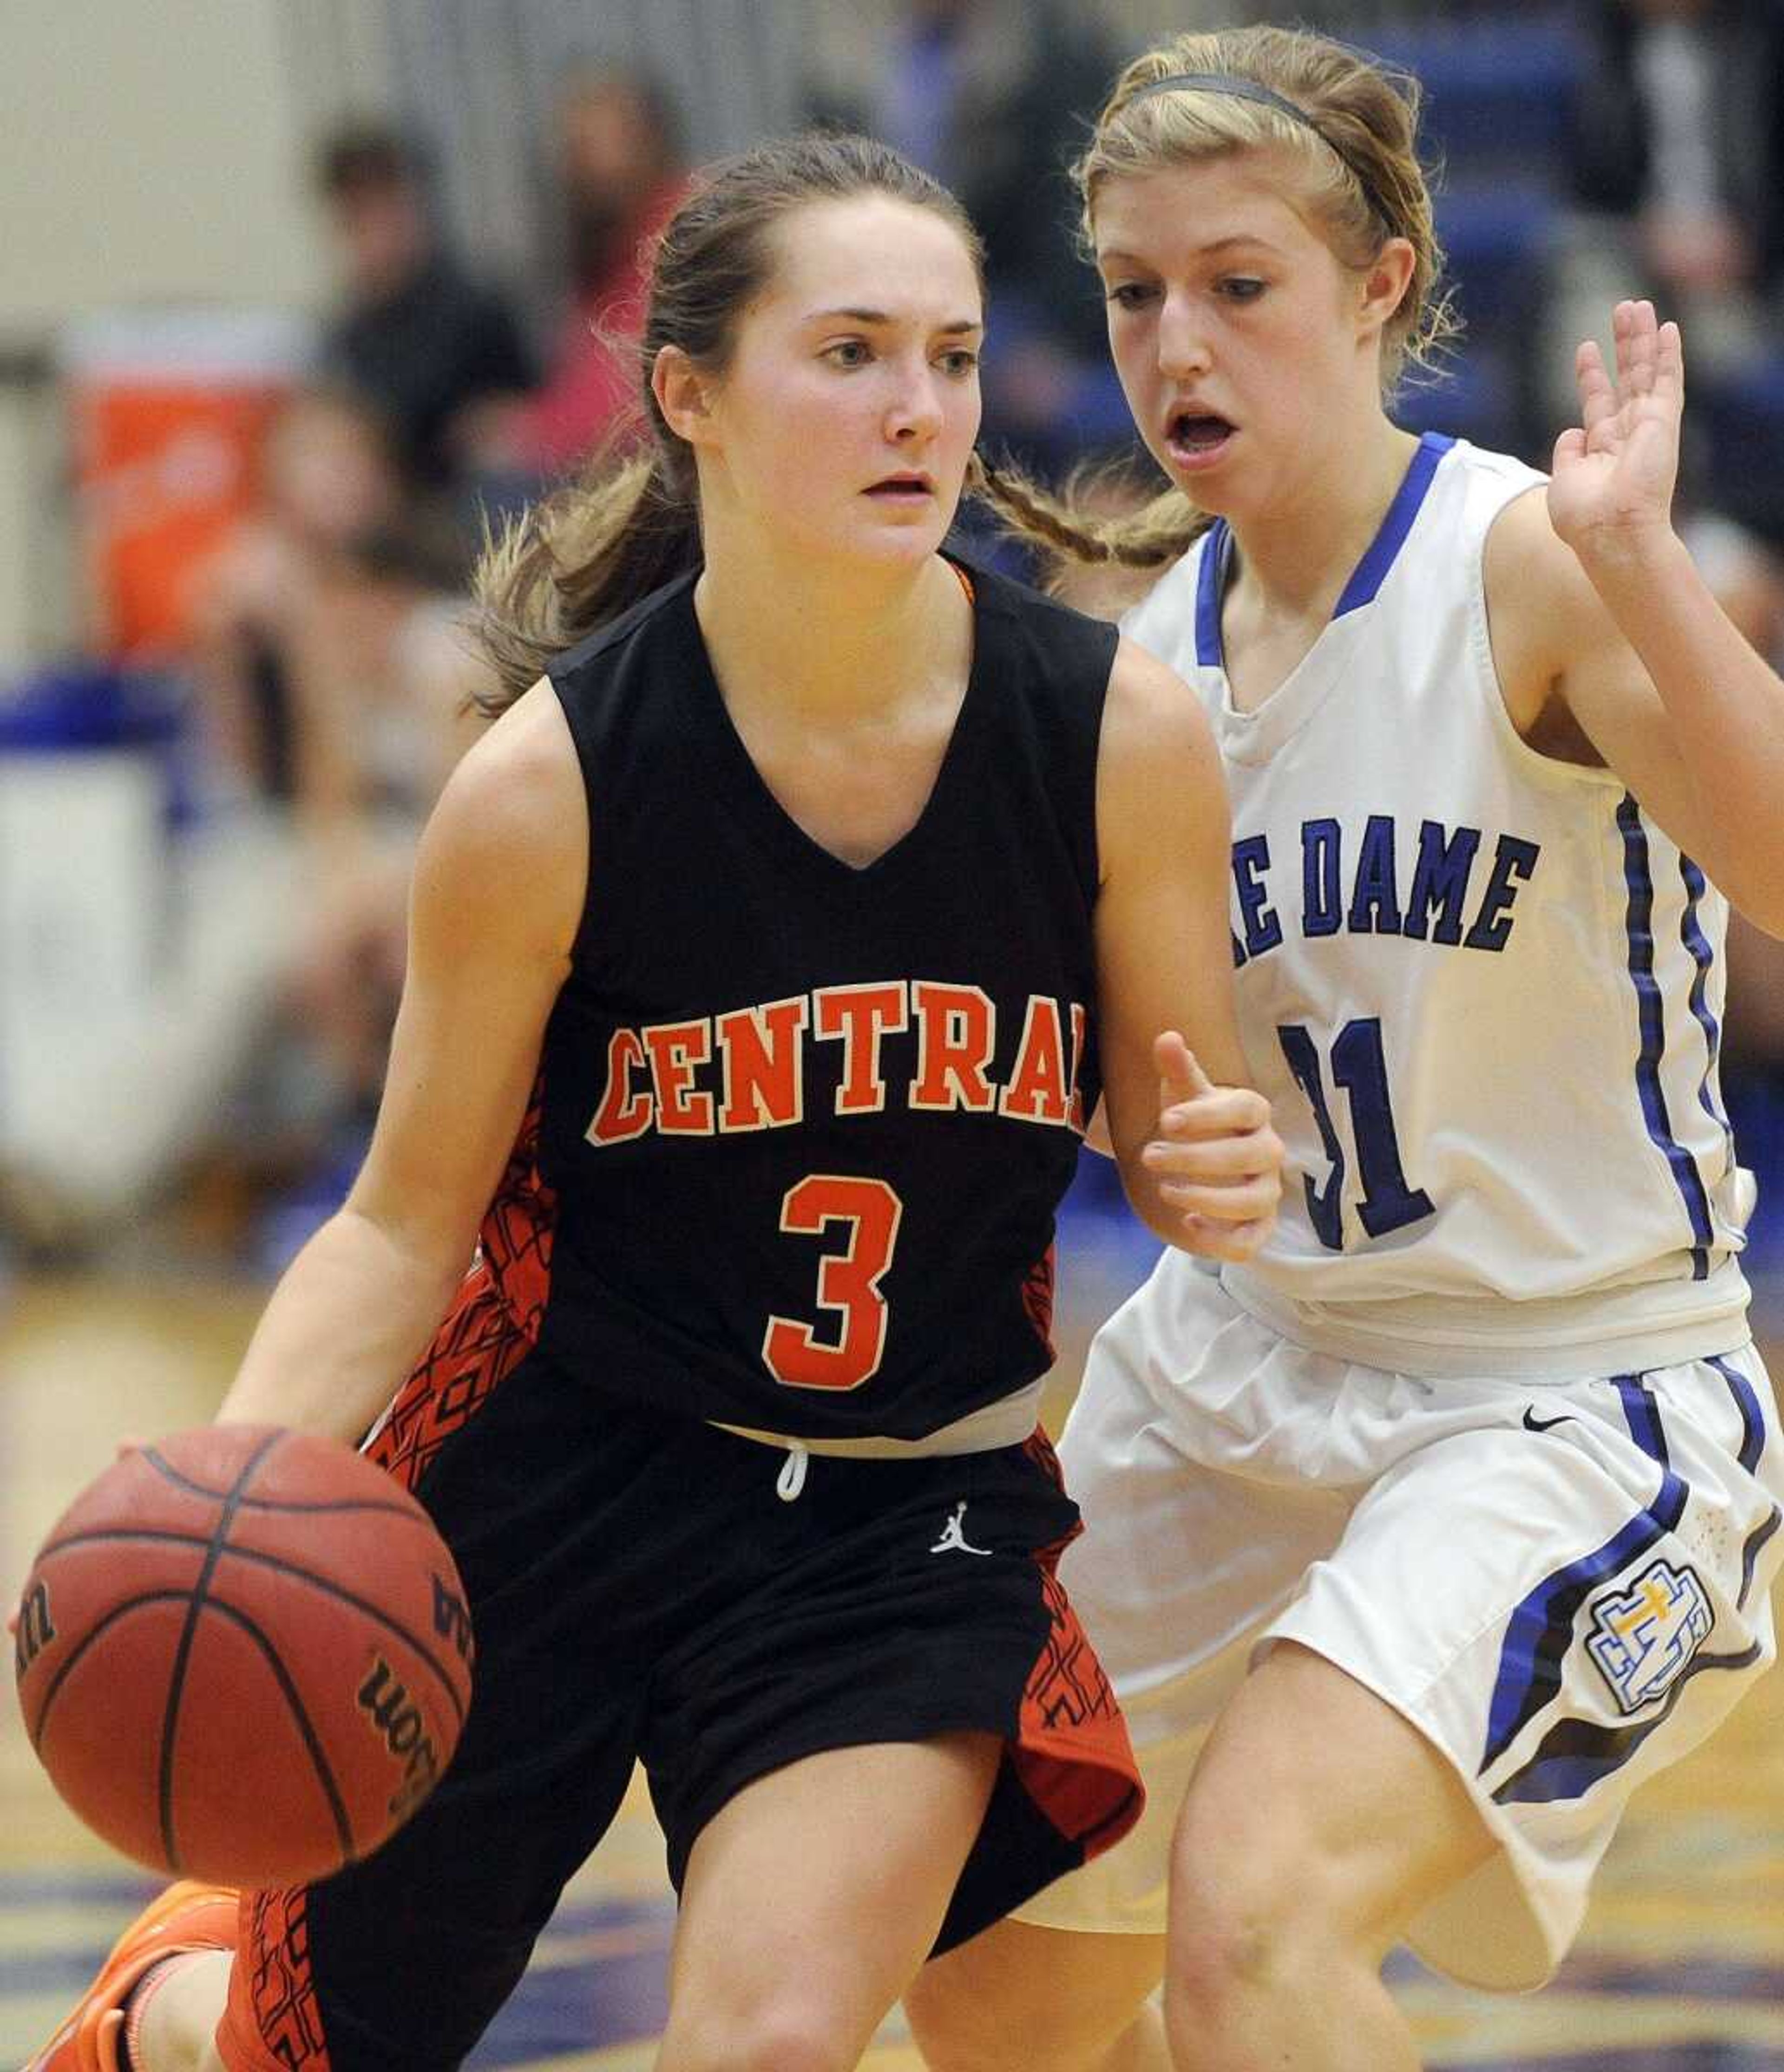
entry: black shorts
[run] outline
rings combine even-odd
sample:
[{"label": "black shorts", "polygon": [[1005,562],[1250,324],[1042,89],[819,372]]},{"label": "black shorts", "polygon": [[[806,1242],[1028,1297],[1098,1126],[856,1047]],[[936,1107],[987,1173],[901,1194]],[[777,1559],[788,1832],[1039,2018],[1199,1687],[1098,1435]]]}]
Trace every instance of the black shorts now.
[{"label": "black shorts", "polygon": [[311,1888],[245,1897],[242,1951],[220,2042],[234,2072],[441,2072],[460,2062],[516,1985],[560,1892],[614,1819],[637,1760],[644,1764],[678,1888],[702,1825],[754,1778],[826,1748],[986,1729],[1010,1745],[983,1829],[960,1881],[937,1949],[965,1938],[1127,1831],[1141,1795],[1113,1696],[1050,1572],[1077,1522],[1044,1439],[985,1453],[889,1461],[814,1456],[795,1501],[778,1496],[781,1449],[598,1394],[525,1350],[499,1376],[424,1367],[373,1449],[417,1490],[458,1559],[478,1645],[473,1701],[454,1765],[416,1818],[377,1855]]}]

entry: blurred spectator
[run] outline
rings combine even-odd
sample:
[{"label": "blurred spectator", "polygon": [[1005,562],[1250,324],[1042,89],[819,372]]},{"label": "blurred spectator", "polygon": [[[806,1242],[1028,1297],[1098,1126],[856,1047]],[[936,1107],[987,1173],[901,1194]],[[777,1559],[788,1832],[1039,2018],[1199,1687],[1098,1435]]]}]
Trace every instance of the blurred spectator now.
[{"label": "blurred spectator", "polygon": [[1784,560],[1737,524],[1715,509],[1700,508],[1687,510],[1679,520],[1682,537],[1720,605],[1748,640],[1775,666],[1784,664]]},{"label": "blurred spectator", "polygon": [[211,559],[198,566],[191,582],[188,654],[196,686],[196,717],[212,789],[287,806],[310,787],[299,761],[313,755],[297,705],[300,656],[325,619],[348,566],[348,549],[357,540],[396,528],[404,506],[404,487],[381,420],[354,395],[317,389],[301,393],[286,404],[269,428],[260,458],[258,500]]},{"label": "blurred spectator", "polygon": [[539,390],[524,401],[487,409],[477,416],[474,442],[478,460],[486,470],[538,479],[560,475],[624,433],[637,408],[638,376],[633,350],[643,329],[648,270],[642,255],[667,222],[685,192],[687,175],[674,113],[665,97],[654,84],[629,72],[604,71],[583,75],[571,85],[557,112],[557,158],[570,299]]},{"label": "blurred spectator", "polygon": [[468,653],[443,627],[461,608],[464,573],[455,536],[405,506],[402,483],[377,421],[357,399],[321,389],[298,395],[274,421],[263,454],[261,502],[196,578],[190,656],[199,735],[212,794],[256,801],[287,814],[319,871],[332,881],[378,846],[377,829],[393,820],[410,833],[431,804],[463,739],[454,714],[478,678]]},{"label": "blurred spectator", "polygon": [[[253,504],[192,576],[183,668],[188,694],[166,708],[186,720],[183,738],[135,724],[137,699],[121,707],[116,731],[89,737],[124,752],[44,758],[14,812],[64,806],[80,849],[77,894],[61,895],[40,871],[27,912],[53,919],[31,982],[13,993],[9,1085],[29,1084],[29,1102],[10,1101],[0,1143],[0,1219],[37,1244],[71,1242],[132,1224],[171,1182],[196,1182],[182,1198],[227,1206],[211,1219],[208,1242],[234,1242],[266,1196],[352,1138],[379,1079],[401,961],[406,880],[419,824],[471,729],[461,710],[480,672],[455,636],[456,538],[442,546],[414,522],[379,420],[357,397],[301,391],[274,417],[261,450]],[[96,954],[109,983],[86,983]]]},{"label": "blurred spectator", "polygon": [[456,631],[463,577],[455,542],[405,508],[402,483],[377,419],[356,398],[315,390],[297,397],[274,421],[264,451],[261,502],[195,581],[192,655],[196,717],[213,791],[272,816],[288,829],[299,898],[288,904],[274,993],[284,1026],[253,1096],[255,1138],[311,1143],[374,1103],[402,972],[407,875],[420,824],[472,729],[464,708],[481,673]]},{"label": "blurred spectator", "polygon": [[530,388],[536,372],[513,311],[494,288],[468,278],[444,247],[431,217],[422,166],[415,149],[391,130],[374,125],[343,130],[323,144],[317,161],[317,183],[338,251],[343,280],[344,302],[325,335],[323,372],[370,398],[388,418],[402,469],[414,484],[431,492],[448,489],[459,471],[460,423],[470,407]]},{"label": "blurred spectator", "polygon": [[1065,169],[1119,69],[1114,50],[1095,21],[1059,0],[904,0],[855,43],[848,73],[812,82],[812,113],[878,134],[958,193],[987,242],[990,340],[984,372],[987,435],[1012,444],[1039,469],[1056,474],[1087,450],[1129,445],[1131,429],[1106,354],[1102,306],[1094,275],[1076,251],[1074,204]]},{"label": "blurred spectator", "polygon": [[459,755],[481,728],[468,708],[472,692],[487,686],[488,675],[464,635],[458,573],[428,538],[403,529],[367,532],[348,543],[300,656],[301,699],[311,745],[303,808],[310,902],[294,946],[288,1000],[295,1024],[313,1048],[340,1111],[362,1120],[374,1112],[403,974],[408,879],[420,828]]},{"label": "blurred spectator", "polygon": [[1597,0],[1584,11],[1584,43],[1572,140],[1574,199],[1598,219],[1584,234],[1596,239],[1611,224],[1620,228],[1621,249],[1611,257],[1683,320],[1700,364],[1738,360],[1766,339],[1764,305],[1784,275],[1784,14],[1777,0]]},{"label": "blurred spectator", "polygon": [[[1731,913],[1728,935],[1728,1014],[1725,1056],[1732,1102],[1741,1103],[1745,1079],[1768,1081],[1784,1096],[1784,943],[1765,935],[1737,913]],[[1719,601],[1749,642],[1776,665],[1784,662],[1784,560],[1721,514],[1699,511],[1681,523],[1681,534]],[[1784,1180],[1784,1173],[1772,1173],[1770,1193]]]},{"label": "blurred spectator", "polygon": [[[1721,1050],[1722,1088],[1742,1161],[1758,1177],[1758,1202],[1748,1234],[1749,1247],[1745,1263],[1750,1278],[1775,1289],[1784,1273],[1784,944],[1731,911],[1727,938],[1727,989]],[[1681,522],[1682,536],[1720,602],[1742,632],[1775,666],[1784,662],[1784,558],[1720,512],[1699,511]]]}]

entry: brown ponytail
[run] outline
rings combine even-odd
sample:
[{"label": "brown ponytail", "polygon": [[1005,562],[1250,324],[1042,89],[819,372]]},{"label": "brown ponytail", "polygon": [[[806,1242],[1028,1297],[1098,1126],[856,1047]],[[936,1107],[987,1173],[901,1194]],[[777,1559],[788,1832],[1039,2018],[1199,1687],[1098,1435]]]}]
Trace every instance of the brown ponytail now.
[{"label": "brown ponytail", "polygon": [[699,560],[698,504],[665,481],[661,454],[647,452],[558,491],[510,521],[486,547],[473,576],[473,633],[498,679],[495,688],[474,697],[478,709],[493,718],[541,676],[552,658]]}]

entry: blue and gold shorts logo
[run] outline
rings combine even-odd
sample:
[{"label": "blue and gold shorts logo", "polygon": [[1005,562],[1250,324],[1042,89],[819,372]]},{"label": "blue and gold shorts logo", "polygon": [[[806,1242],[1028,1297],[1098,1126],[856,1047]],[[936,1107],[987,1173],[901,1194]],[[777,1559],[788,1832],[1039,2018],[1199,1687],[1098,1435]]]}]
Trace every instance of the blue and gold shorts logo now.
[{"label": "blue and gold shorts logo", "polygon": [[1688,1564],[1676,1568],[1662,1557],[1651,1563],[1627,1588],[1605,1592],[1590,1606],[1592,1628],[1585,1645],[1625,1713],[1633,1713],[1662,1695],[1678,1678],[1712,1629],[1714,1616],[1700,1581]]}]

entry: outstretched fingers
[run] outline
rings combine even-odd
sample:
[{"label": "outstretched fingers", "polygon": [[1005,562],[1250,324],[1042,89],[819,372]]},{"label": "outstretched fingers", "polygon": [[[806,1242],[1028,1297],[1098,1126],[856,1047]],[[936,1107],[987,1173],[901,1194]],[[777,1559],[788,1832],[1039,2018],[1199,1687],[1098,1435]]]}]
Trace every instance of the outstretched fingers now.
[{"label": "outstretched fingers", "polygon": [[1641,304],[1629,299],[1617,302],[1613,312],[1613,341],[1615,356],[1617,382],[1619,388],[1627,388],[1640,347],[1639,330]]},{"label": "outstretched fingers", "polygon": [[1613,419],[1618,407],[1617,394],[1608,372],[1601,348],[1595,339],[1582,341],[1576,353],[1576,380],[1580,401],[1582,429],[1576,427],[1578,450],[1584,451],[1594,434]]},{"label": "outstretched fingers", "polygon": [[1685,373],[1682,333],[1679,323],[1670,319],[1659,326],[1656,338],[1654,392],[1682,413],[1684,399]]},{"label": "outstretched fingers", "polygon": [[1633,433],[1639,419],[1649,414],[1641,407],[1650,397],[1675,418],[1683,410],[1684,380],[1683,341],[1678,323],[1659,322],[1652,301],[1629,299],[1618,302],[1613,310],[1611,360],[1596,339],[1583,340],[1576,350],[1575,373],[1580,406],[1580,425],[1564,430],[1555,446],[1555,462],[1559,466],[1589,454],[1615,451]]},{"label": "outstretched fingers", "polygon": [[1682,408],[1684,374],[1682,334],[1676,321],[1659,322],[1652,301],[1642,299],[1619,302],[1613,313],[1613,331],[1617,369],[1617,387],[1623,400],[1653,395]]}]

